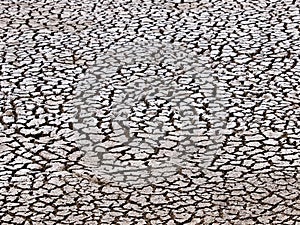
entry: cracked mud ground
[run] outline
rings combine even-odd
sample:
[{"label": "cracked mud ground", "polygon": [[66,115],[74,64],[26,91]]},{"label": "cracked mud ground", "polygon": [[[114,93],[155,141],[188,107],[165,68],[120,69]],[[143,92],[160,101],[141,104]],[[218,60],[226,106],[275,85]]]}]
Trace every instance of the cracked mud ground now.
[{"label": "cracked mud ground", "polygon": [[[15,1],[0,2],[0,69],[0,225],[25,224],[47,225],[54,224],[233,224],[300,224],[300,177],[299,172],[300,134],[300,75],[299,52],[300,1],[216,1],[95,1],[91,0],[77,1]],[[198,83],[197,78],[186,77],[184,69],[158,61],[158,65],[145,59],[142,63],[128,63],[120,68],[121,61],[116,61],[117,50],[122,46],[143,42],[152,43],[163,43],[168,46],[181,46],[202,63],[206,81],[210,78],[222,95],[212,101]],[[124,175],[120,168],[144,168],[161,160],[165,163],[181,157],[188,150],[185,161],[167,175],[160,170],[145,182],[139,184],[128,182],[135,177],[140,181],[143,177],[139,171]],[[97,80],[97,73],[104,73],[105,65],[102,55],[107,57],[118,68],[115,73]],[[85,110],[85,105],[97,111],[84,115],[98,123],[85,128],[84,118],[75,117],[76,112]],[[188,112],[193,112],[191,124],[184,124]],[[93,97],[98,96],[95,104],[87,103],[90,92]],[[215,121],[218,110],[223,112],[224,119]],[[213,153],[204,163],[202,156],[207,154],[209,148]],[[147,82],[158,87],[159,91],[152,91]],[[146,87],[145,95],[141,96],[142,90],[138,83]],[[120,90],[129,92],[124,101]]]}]

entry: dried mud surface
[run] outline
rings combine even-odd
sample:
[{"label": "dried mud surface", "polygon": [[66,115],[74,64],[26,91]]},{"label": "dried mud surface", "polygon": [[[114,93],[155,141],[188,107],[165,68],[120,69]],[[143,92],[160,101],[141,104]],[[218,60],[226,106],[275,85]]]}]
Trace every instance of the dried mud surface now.
[{"label": "dried mud surface", "polygon": [[[181,224],[256,224],[300,224],[299,170],[300,162],[300,85],[299,45],[300,1],[237,1],[174,1],[138,1],[93,1],[49,1],[0,1],[0,221],[1,225],[103,224],[160,224],[164,225]],[[190,56],[164,61],[159,60],[173,50],[175,55],[181,51]],[[147,48],[151,53],[144,57],[136,49]],[[201,72],[189,70],[192,61]],[[121,47],[125,53],[119,59]],[[157,48],[163,50],[156,57]]]}]

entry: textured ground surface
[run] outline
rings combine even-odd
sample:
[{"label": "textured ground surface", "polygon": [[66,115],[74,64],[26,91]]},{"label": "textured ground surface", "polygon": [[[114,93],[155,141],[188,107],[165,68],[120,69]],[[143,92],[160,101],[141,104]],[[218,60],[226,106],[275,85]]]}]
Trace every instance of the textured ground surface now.
[{"label": "textured ground surface", "polygon": [[0,1],[0,225],[101,224],[244,224],[300,224],[300,96],[299,32],[300,20],[300,1],[294,1],[157,1],[64,1]]}]

